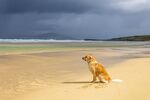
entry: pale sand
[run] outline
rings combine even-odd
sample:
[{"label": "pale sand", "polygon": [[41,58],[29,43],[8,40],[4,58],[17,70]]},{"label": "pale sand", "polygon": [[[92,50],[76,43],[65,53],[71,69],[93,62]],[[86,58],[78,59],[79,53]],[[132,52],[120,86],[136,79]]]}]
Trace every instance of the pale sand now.
[{"label": "pale sand", "polygon": [[[63,52],[50,52],[25,54],[1,55],[0,58],[0,100],[101,100],[150,100],[150,85],[149,87],[150,81],[150,77],[149,79],[150,73],[150,58],[149,54],[143,55],[145,54],[138,55],[138,57],[134,58],[136,54],[132,51],[135,49],[127,50],[123,49],[119,50],[115,50],[104,48],[106,49],[86,50],[79,50]],[[97,60],[103,63],[113,79],[120,79],[124,81],[120,83],[114,82],[109,84],[97,83],[99,82],[93,84],[88,82],[92,79],[90,72],[88,71],[87,64],[80,58],[85,54],[89,52],[96,56]]]}]

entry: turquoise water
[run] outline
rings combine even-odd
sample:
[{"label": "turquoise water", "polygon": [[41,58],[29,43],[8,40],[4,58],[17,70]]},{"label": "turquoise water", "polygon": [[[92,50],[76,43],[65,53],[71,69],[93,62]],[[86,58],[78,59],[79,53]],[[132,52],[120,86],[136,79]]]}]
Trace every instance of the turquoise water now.
[{"label": "turquoise water", "polygon": [[39,51],[62,51],[69,50],[84,49],[82,50],[86,49],[90,49],[105,48],[103,47],[110,48],[121,48],[125,47],[130,48],[150,48],[150,42],[127,42],[111,41],[103,41],[93,42],[79,41],[75,40],[77,41],[61,41],[53,42],[55,41],[51,42],[27,42],[29,43],[25,42],[19,42],[15,43],[5,42],[0,42],[0,53],[7,53],[18,52],[22,52]]}]

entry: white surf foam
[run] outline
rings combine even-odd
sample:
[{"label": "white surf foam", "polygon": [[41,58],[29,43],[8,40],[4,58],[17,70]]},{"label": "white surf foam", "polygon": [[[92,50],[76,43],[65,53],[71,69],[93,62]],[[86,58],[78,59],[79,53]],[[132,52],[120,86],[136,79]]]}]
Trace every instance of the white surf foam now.
[{"label": "white surf foam", "polygon": [[0,42],[4,42],[17,43],[22,43],[26,42],[24,43],[29,42],[35,42],[33,43],[38,42],[87,42],[83,40],[62,40],[48,39],[0,39]]}]

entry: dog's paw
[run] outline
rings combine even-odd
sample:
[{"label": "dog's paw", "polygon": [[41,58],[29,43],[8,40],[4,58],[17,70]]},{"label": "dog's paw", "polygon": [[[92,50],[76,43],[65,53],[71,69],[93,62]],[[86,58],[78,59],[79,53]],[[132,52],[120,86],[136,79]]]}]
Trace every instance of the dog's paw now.
[{"label": "dog's paw", "polygon": [[89,83],[95,83],[95,79],[93,82],[93,80]]},{"label": "dog's paw", "polygon": [[101,80],[100,83],[106,83],[106,82]]}]

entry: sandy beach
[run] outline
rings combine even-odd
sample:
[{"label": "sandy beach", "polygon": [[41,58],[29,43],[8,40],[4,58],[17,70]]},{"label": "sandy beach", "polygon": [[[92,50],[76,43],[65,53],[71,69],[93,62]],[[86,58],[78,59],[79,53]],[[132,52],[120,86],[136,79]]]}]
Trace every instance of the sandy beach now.
[{"label": "sandy beach", "polygon": [[[117,47],[113,48],[109,46],[104,47],[92,47],[84,48],[86,47],[71,48],[73,47],[60,50],[53,49],[51,52],[49,48],[43,49],[37,49],[33,48],[31,51],[22,49],[23,50],[15,50],[12,52],[4,50],[0,52],[0,98],[2,100],[94,100],[101,100],[99,99],[106,100],[149,100],[150,86],[149,87],[150,81],[149,74],[150,68],[150,48],[148,47],[137,46],[136,48],[127,46],[123,47]],[[81,57],[88,53],[92,53],[97,59],[100,62],[104,65],[113,79],[119,79],[124,81],[120,83],[118,82],[112,82],[109,84],[100,83],[98,82],[94,83],[90,83],[92,77],[87,67],[87,64],[83,61],[82,61]],[[10,44],[1,44],[0,46],[7,46]],[[42,43],[38,45],[43,45]]]}]

